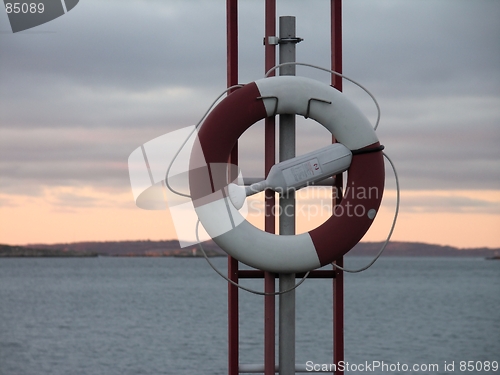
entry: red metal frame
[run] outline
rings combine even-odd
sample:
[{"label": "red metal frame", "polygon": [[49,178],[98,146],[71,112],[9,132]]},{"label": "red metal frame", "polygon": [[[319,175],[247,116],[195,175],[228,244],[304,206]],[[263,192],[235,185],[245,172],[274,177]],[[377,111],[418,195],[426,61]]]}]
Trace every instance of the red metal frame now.
[{"label": "red metal frame", "polygon": [[[239,359],[239,307],[238,288],[228,282],[228,373],[231,375],[238,375]],[[227,0],[226,5],[227,29],[227,87],[230,87],[238,83],[238,0]],[[238,261],[228,255],[228,278],[235,282],[238,283]],[[238,165],[238,148],[236,144],[231,154],[230,163]]]},{"label": "red metal frame", "polygon": [[[335,268],[335,277],[333,280],[333,361],[338,366],[339,362],[344,361],[344,276],[342,271]],[[330,6],[331,14],[331,70],[341,73],[343,68],[342,63],[342,0],[331,0]],[[343,90],[342,77],[335,75],[331,75],[331,85],[340,91]],[[335,189],[339,192],[343,184],[342,175],[337,175],[335,179]],[[334,194],[334,197],[340,197],[333,199],[333,205],[340,204],[341,198],[341,194]],[[343,256],[335,262],[339,266],[343,267]],[[337,371],[336,374],[344,374],[344,371]],[[331,141],[335,142],[334,137]]]},{"label": "red metal frame", "polygon": [[[334,342],[333,361],[337,364],[344,359],[344,296],[343,273],[336,269],[331,271],[319,270],[310,272],[309,278],[333,278],[333,338]],[[238,288],[228,283],[228,375],[239,375],[239,309]],[[238,0],[226,0],[227,28],[227,88],[238,83]],[[276,358],[275,347],[275,296],[265,296],[264,327],[264,375],[274,375]],[[331,69],[342,73],[342,0],[330,0],[331,4]],[[276,36],[276,0],[265,0],[265,72],[276,64],[276,46],[268,43],[268,36]],[[238,261],[232,257],[228,257],[228,277],[237,283],[240,278],[264,278],[264,287],[266,292],[271,293],[275,292],[275,274],[256,270],[239,270]],[[265,176],[269,173],[270,168],[275,164],[275,118],[266,118],[265,123]],[[275,218],[272,213],[276,202],[274,192],[268,189],[265,193],[265,220],[264,227],[267,232],[275,233]],[[342,92],[342,77],[332,76],[331,84]],[[234,164],[238,164],[238,149],[237,144],[232,152],[230,161]],[[336,188],[342,187],[342,175],[336,177]],[[335,262],[342,267],[343,257]],[[304,277],[301,273],[295,277]],[[335,374],[344,374],[340,370]],[[340,200],[332,203],[339,204]]]},{"label": "red metal frame", "polygon": [[[342,0],[331,0],[331,69],[339,73],[342,73]],[[332,75],[331,83],[334,87],[340,91],[342,91],[343,87],[342,82],[342,77],[336,75]]]}]

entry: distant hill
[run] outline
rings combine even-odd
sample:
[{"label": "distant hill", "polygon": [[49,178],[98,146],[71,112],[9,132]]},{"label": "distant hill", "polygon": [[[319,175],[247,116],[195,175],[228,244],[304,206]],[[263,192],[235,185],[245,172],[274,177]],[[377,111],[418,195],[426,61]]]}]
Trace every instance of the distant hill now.
[{"label": "distant hill", "polygon": [[0,244],[0,258],[3,257],[83,257],[98,256],[98,253],[86,252],[87,251],[77,252],[66,249],[53,249],[34,247],[20,246],[16,246],[4,245]]},{"label": "distant hill", "polygon": [[[27,247],[33,247],[58,251],[63,251],[79,253],[95,253],[102,256],[109,256],[152,257],[173,256],[180,257],[203,256],[197,245],[181,248],[177,240],[156,241],[144,240],[146,241],[84,242],[57,244],[50,245],[40,244],[27,245]],[[208,241],[202,244],[204,250],[209,257],[218,256],[226,256],[226,253],[222,250],[212,241]]]},{"label": "distant hill", "polygon": [[[383,256],[422,256],[427,257],[431,256],[450,257],[491,257],[500,255],[500,248],[460,248],[415,242],[391,242],[389,243],[384,251]],[[348,254],[348,256],[363,255],[373,256],[377,254],[383,244],[382,242],[360,242]]]},{"label": "distant hill", "polygon": [[[177,240],[155,241],[144,240],[146,241],[84,242],[53,244],[35,244],[24,246],[18,246],[0,245],[0,257],[55,257],[104,256],[156,257],[172,256],[179,257],[195,257],[203,256],[197,245],[181,248]],[[414,242],[390,242],[382,256],[408,256],[481,257],[489,258],[500,255],[500,249],[482,248],[471,248],[461,249],[453,247]],[[356,245],[346,256],[375,256],[382,246],[382,242],[363,242]],[[203,247],[208,256],[227,256],[213,241],[203,242]]]}]

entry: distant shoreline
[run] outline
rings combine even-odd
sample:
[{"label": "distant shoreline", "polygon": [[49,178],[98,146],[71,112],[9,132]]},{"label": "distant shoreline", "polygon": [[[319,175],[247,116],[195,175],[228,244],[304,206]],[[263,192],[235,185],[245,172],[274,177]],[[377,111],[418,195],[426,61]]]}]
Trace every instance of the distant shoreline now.
[{"label": "distant shoreline", "polygon": [[66,251],[54,249],[38,248],[34,248],[23,246],[0,245],[0,258],[27,258],[52,257],[50,258],[59,257],[96,257],[100,255],[98,253]]},{"label": "distant shoreline", "polygon": [[[177,240],[155,241],[140,241],[80,242],[56,244],[36,244],[24,246],[0,245],[0,258],[45,257],[95,257],[99,256],[124,257],[203,257],[202,253],[196,244],[182,249]],[[382,256],[435,257],[480,257],[490,259],[500,259],[500,249],[482,248],[459,249],[454,247],[414,242],[390,242]],[[375,256],[382,246],[382,242],[360,242],[346,256]],[[226,256],[225,252],[212,241],[207,241],[202,245],[208,257]]]}]

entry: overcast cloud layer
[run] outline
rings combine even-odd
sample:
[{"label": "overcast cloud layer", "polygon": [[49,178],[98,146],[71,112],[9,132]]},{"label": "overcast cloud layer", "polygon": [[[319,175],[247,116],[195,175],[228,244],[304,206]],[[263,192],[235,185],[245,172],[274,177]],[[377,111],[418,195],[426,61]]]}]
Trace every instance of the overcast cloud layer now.
[{"label": "overcast cloud layer", "polygon": [[[129,189],[127,157],[135,148],[155,137],[197,122],[213,99],[225,88],[225,4],[224,0],[198,1],[83,0],[68,14],[42,26],[16,34],[11,33],[6,14],[0,13],[0,193],[36,195],[46,186],[87,186]],[[379,101],[382,111],[379,137],[398,167],[404,189],[496,190],[500,188],[500,48],[500,2],[492,0],[390,1],[350,1],[344,1],[344,73],[367,87]],[[298,61],[329,66],[329,35],[328,0],[288,1],[280,0],[277,15],[297,15],[297,34],[305,39],[298,47]],[[263,1],[240,1],[240,82],[247,82],[263,77]],[[247,160],[247,175],[260,174],[259,159],[252,150],[262,149],[262,137],[256,136],[245,140],[241,158]],[[374,119],[374,106],[359,89],[346,84],[346,93]],[[304,123],[299,148],[315,149],[317,140]],[[328,75],[299,67],[298,73],[329,82]]]}]

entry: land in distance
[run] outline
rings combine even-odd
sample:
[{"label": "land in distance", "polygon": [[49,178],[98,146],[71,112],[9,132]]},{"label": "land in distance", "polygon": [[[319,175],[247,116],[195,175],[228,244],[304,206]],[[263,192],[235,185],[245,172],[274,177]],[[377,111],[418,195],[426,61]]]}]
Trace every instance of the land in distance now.
[{"label": "land in distance", "polygon": [[[203,256],[198,246],[194,245],[182,249],[177,240],[154,241],[146,240],[144,241],[119,241],[97,242],[83,242],[52,244],[33,244],[22,246],[0,245],[0,257],[74,257],[107,256],[152,257],[163,257],[167,256],[182,257],[198,257]],[[473,257],[494,258],[500,255],[500,248],[461,248],[414,242],[390,242],[382,256],[410,256]],[[382,242],[360,242],[346,256],[375,256],[382,246]],[[208,256],[226,256],[225,252],[212,241],[203,242],[203,247]]]}]

